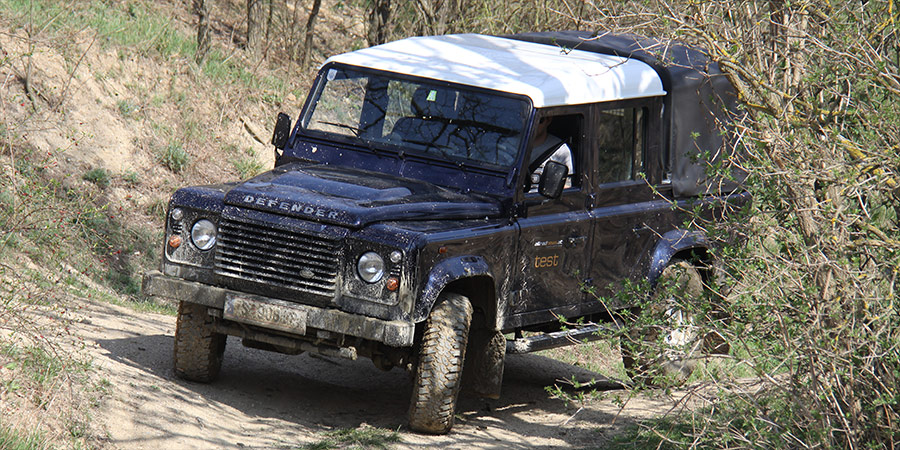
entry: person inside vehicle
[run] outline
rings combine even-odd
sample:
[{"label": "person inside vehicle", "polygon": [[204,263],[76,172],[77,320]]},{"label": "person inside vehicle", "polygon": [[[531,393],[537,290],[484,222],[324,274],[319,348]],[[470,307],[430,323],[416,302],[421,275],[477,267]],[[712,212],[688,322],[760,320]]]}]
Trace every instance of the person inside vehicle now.
[{"label": "person inside vehicle", "polygon": [[[528,192],[537,192],[538,187],[543,168],[547,161],[554,161],[566,165],[570,176],[574,173],[574,168],[571,148],[560,138],[550,133],[549,128],[554,118],[546,116],[539,119],[533,141],[533,148],[531,152],[531,160],[528,166],[531,171],[530,183]],[[566,180],[565,188],[571,187],[571,176]]]}]

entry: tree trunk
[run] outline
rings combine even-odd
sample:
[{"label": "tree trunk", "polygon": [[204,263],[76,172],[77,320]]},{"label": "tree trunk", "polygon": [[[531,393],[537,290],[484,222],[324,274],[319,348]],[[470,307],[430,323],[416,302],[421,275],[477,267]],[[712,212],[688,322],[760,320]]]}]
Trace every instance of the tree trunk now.
[{"label": "tree trunk", "polygon": [[197,34],[197,50],[195,54],[195,60],[197,64],[202,64],[208,54],[210,42],[209,33],[209,21],[208,6],[206,0],[194,0],[193,2],[194,10],[198,17]]},{"label": "tree trunk", "polygon": [[370,46],[382,44],[386,42],[390,32],[389,28],[391,11],[391,0],[374,0],[372,8],[369,13],[367,39]]},{"label": "tree trunk", "polygon": [[269,42],[270,38],[270,33],[273,28],[274,12],[275,4],[274,0],[269,0],[267,7],[267,18],[265,28],[265,41]]},{"label": "tree trunk", "polygon": [[263,0],[247,0],[247,48],[254,51],[260,50],[264,41],[265,31],[265,10]]},{"label": "tree trunk", "polygon": [[314,30],[315,22],[321,6],[321,0],[314,0],[312,8],[306,24],[306,32],[303,53],[303,57],[301,63],[301,67],[307,67],[311,57],[312,47],[312,43],[314,35]]}]

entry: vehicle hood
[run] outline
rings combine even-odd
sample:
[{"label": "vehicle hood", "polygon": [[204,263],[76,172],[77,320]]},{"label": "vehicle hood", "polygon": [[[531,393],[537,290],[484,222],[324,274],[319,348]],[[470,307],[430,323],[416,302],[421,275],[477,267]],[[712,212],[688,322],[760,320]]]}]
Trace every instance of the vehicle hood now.
[{"label": "vehicle hood", "polygon": [[500,202],[485,196],[455,192],[430,183],[351,168],[296,163],[283,166],[237,185],[225,194],[225,204],[356,228],[383,221],[447,219],[471,219],[496,217],[501,213]]}]

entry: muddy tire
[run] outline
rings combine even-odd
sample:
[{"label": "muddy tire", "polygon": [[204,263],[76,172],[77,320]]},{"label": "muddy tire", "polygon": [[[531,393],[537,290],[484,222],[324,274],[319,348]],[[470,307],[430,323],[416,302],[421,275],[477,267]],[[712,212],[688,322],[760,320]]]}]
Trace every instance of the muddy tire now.
[{"label": "muddy tire", "polygon": [[649,313],[653,324],[643,327],[639,327],[622,338],[621,348],[623,364],[628,374],[636,384],[648,386],[678,386],[684,384],[695,369],[704,339],[700,335],[694,317],[678,305],[695,304],[703,299],[704,286],[702,276],[696,267],[685,261],[678,261],[670,264],[663,271],[652,294]]},{"label": "muddy tire", "polygon": [[453,425],[457,399],[460,387],[470,324],[473,312],[471,304],[466,296],[450,293],[442,293],[427,320],[420,349],[409,414],[410,428],[414,431],[437,434],[447,433]]},{"label": "muddy tire", "polygon": [[187,380],[199,382],[210,382],[216,378],[221,368],[226,340],[226,335],[215,333],[213,326],[213,317],[208,314],[208,307],[188,302],[180,302],[179,307],[175,334],[174,351],[174,371],[177,376]]}]

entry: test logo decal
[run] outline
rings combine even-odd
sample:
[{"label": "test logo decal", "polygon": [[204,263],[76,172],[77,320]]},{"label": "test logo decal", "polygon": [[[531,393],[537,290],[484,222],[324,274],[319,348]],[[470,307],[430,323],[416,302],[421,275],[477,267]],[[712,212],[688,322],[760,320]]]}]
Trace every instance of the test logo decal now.
[{"label": "test logo decal", "polygon": [[548,268],[557,267],[559,264],[559,256],[557,253],[556,255],[544,256],[536,256],[534,260],[534,268]]}]

